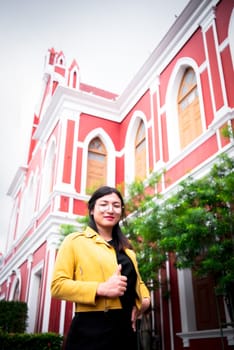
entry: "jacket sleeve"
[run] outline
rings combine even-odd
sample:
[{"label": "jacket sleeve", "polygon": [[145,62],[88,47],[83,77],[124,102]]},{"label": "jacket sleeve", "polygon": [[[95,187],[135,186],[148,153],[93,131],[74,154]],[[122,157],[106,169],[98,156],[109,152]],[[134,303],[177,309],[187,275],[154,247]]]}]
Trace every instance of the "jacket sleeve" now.
[{"label": "jacket sleeve", "polygon": [[77,257],[75,253],[72,238],[72,234],[66,237],[61,245],[57,255],[51,282],[51,295],[56,298],[74,302],[79,303],[86,304],[95,305],[96,291],[98,286],[98,282],[94,281],[83,281],[75,276],[77,263]]}]

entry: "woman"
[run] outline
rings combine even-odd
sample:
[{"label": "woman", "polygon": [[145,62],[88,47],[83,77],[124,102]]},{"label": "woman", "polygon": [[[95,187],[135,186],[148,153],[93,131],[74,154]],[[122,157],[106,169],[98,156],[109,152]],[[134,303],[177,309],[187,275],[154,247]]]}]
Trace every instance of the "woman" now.
[{"label": "woman", "polygon": [[69,330],[65,346],[65,350],[136,350],[136,320],[150,305],[149,291],[141,279],[138,269],[135,255],[130,243],[120,230],[119,222],[124,214],[124,204],[123,199],[119,191],[112,187],[104,186],[94,192],[88,203],[89,215],[89,224],[85,232],[69,234],[64,240],[57,255],[51,287],[52,296],[58,298],[74,302],[76,311]]}]

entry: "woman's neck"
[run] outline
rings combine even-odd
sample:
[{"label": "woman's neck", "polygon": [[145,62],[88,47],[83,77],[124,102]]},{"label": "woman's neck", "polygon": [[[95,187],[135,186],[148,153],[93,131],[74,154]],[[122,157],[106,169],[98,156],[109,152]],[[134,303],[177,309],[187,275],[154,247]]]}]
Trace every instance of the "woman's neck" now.
[{"label": "woman's neck", "polygon": [[105,240],[108,241],[112,239],[112,228],[108,229],[109,228],[102,228],[98,227],[98,232],[101,237]]}]

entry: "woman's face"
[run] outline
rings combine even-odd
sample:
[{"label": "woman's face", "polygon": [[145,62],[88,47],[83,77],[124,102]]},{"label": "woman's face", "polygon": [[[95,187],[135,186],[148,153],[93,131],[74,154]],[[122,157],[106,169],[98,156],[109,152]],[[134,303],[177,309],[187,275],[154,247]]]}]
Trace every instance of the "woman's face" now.
[{"label": "woman's face", "polygon": [[98,229],[101,228],[111,228],[116,225],[119,221],[121,217],[122,211],[122,206],[121,201],[117,194],[116,193],[112,193],[99,198],[96,202],[94,208],[91,213],[92,215],[93,213],[94,220]]}]

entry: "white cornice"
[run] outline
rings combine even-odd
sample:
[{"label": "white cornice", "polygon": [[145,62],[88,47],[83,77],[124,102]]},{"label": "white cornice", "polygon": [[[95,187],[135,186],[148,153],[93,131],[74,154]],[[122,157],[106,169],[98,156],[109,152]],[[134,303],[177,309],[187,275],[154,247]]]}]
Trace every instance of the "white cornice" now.
[{"label": "white cornice", "polygon": [[55,92],[39,126],[33,137],[42,140],[46,140],[53,129],[64,108],[68,108],[109,120],[113,120],[120,123],[141,97],[152,85],[154,81],[158,81],[160,74],[194,33],[204,22],[204,18],[209,17],[213,10],[214,6],[218,3],[218,0],[191,0],[163,38],[159,44],[123,92],[118,98],[111,100],[82,91],[78,91],[70,88],[59,85]]},{"label": "white cornice", "polygon": [[15,198],[19,190],[22,186],[22,183],[24,179],[24,176],[29,167],[26,166],[20,166],[17,170],[15,175],[10,185],[9,190],[8,189],[7,195],[12,196],[10,197]]},{"label": "white cornice", "polygon": [[153,79],[157,80],[161,73],[180,50],[199,27],[204,18],[212,12],[214,7],[218,2],[220,0],[191,0],[163,38],[159,44],[155,49],[123,92],[119,98],[121,116],[124,117],[127,113],[135,104],[142,95],[152,85]]},{"label": "white cornice", "polygon": [[119,122],[120,120],[118,104],[116,101],[106,99],[86,92],[80,91],[75,90],[70,88],[59,85],[56,90],[46,111],[34,135],[34,139],[46,140],[50,134],[54,127],[56,123],[62,114],[65,109],[69,109],[75,112],[80,113],[85,113],[96,116],[102,118],[106,120],[113,120]]},{"label": "white cornice", "polygon": [[51,238],[53,234],[56,240],[55,243],[59,241],[59,237],[61,237],[59,230],[61,224],[71,224],[76,226],[77,222],[65,213],[60,212],[48,215],[43,222],[37,228],[32,235],[21,239],[20,249],[18,249],[17,254],[14,254],[7,264],[1,266],[0,285],[2,284],[6,277],[11,275],[12,271],[20,267],[25,261],[25,259],[30,258],[36,250],[46,242],[49,241],[51,245]]},{"label": "white cornice", "polygon": [[231,327],[229,328],[217,329],[203,330],[187,332],[180,333],[176,333],[176,335],[180,337],[183,341],[183,345],[185,349],[186,348],[190,347],[190,340],[194,340],[195,339],[197,340],[211,338],[218,338],[225,337],[229,346],[234,345],[234,343],[233,328]]}]

